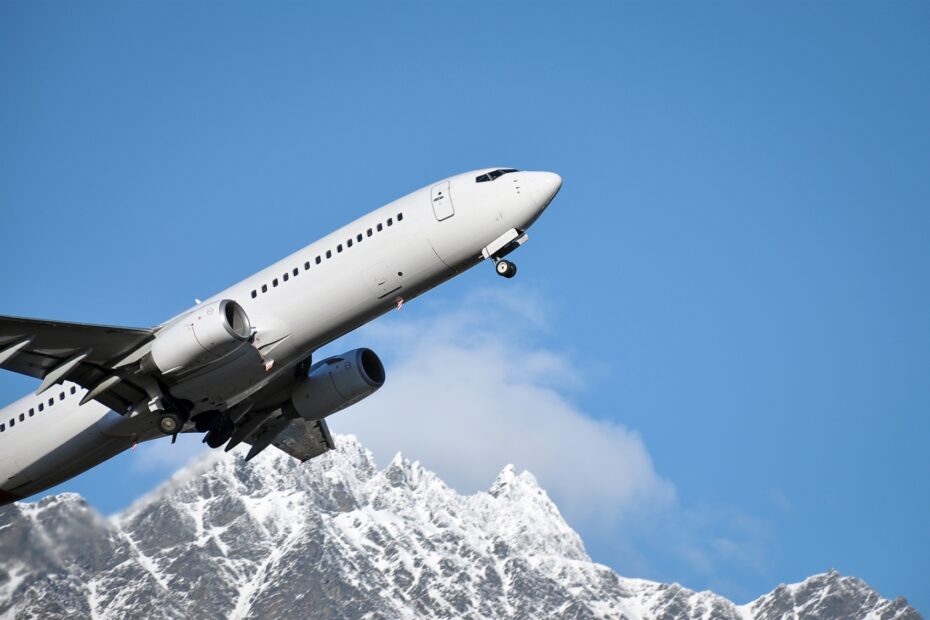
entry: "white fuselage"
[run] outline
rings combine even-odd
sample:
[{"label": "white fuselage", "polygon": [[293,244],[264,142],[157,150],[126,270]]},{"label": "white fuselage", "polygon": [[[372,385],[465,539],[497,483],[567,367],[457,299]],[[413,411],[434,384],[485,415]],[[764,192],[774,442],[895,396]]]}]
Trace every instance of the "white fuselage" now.
[{"label": "white fuselage", "polygon": [[[480,171],[459,175],[418,190],[364,216],[206,300],[233,299],[244,308],[255,331],[254,346],[170,385],[172,396],[194,403],[194,413],[234,405],[251,397],[322,346],[482,261],[482,251],[510,229],[527,230],[562,185],[558,175],[539,172],[510,173],[489,182],[476,183]],[[85,388],[66,382],[38,395],[30,395],[0,410],[0,500],[25,497],[62,482],[119,453],[136,443],[164,436],[154,427],[153,416],[134,411],[117,413],[93,400],[79,406]]]}]

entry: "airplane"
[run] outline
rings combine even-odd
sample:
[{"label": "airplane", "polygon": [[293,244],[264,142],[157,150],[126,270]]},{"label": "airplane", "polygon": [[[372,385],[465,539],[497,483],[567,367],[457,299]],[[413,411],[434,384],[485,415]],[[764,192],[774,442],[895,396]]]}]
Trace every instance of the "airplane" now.
[{"label": "airplane", "polygon": [[247,461],[271,445],[304,462],[335,448],[325,418],[373,394],[385,383],[385,367],[376,353],[365,347],[313,362],[314,351],[488,259],[501,277],[513,278],[517,266],[505,257],[527,241],[527,231],[559,192],[563,180],[555,173],[490,167],[453,176],[427,186],[375,210],[153,328],[128,328],[0,316],[0,368],[41,379],[38,390],[0,410],[0,506],[27,498],[71,478],[142,442],[170,437],[173,444],[179,433],[204,433],[203,441],[213,448],[250,444]]}]

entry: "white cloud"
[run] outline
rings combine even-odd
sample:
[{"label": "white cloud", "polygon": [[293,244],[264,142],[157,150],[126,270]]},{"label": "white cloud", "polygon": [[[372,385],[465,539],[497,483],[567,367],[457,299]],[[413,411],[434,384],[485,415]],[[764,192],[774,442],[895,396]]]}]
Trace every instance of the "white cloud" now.
[{"label": "white cloud", "polygon": [[[584,375],[604,371],[604,360],[585,360],[585,365],[537,341],[551,329],[545,305],[529,291],[517,286],[508,296],[482,290],[454,308],[432,305],[389,315],[332,348],[369,345],[386,359],[388,379],[379,393],[348,410],[328,419],[333,432],[355,433],[383,466],[399,451],[437,473],[459,492],[469,493],[487,488],[503,466],[509,463],[532,472],[587,543],[594,558],[608,563],[621,573],[699,585],[720,582],[716,575],[725,567],[764,573],[771,537],[765,524],[732,509],[681,506],[672,483],[658,474],[644,442],[633,429],[582,410],[566,395],[584,387]],[[600,416],[620,417],[616,411],[599,411]]]},{"label": "white cloud", "polygon": [[[603,371],[603,360],[585,360],[583,367],[575,360],[538,342],[550,329],[547,309],[532,293],[518,286],[507,296],[489,290],[475,293],[453,309],[433,303],[408,307],[374,323],[329,348],[332,354],[358,345],[371,346],[386,360],[388,382],[376,395],[328,419],[334,433],[355,433],[383,467],[399,451],[433,471],[463,494],[487,489],[506,463],[532,472],[556,503],[569,523],[579,531],[595,559],[609,564],[622,574],[677,581],[696,587],[723,585],[716,576],[724,566],[764,573],[772,540],[766,525],[735,510],[704,506],[682,507],[677,500],[674,485],[658,474],[645,444],[634,430],[582,410],[567,396],[583,388],[586,374]],[[169,475],[206,450],[199,434],[181,437],[174,447],[165,439],[140,445],[133,454],[131,467],[138,472]],[[598,411],[599,415],[620,417],[613,411]]]},{"label": "white cloud", "polygon": [[412,322],[398,314],[367,329],[368,343],[390,358],[387,383],[378,394],[329,420],[334,431],[355,433],[383,465],[398,451],[421,462],[462,493],[486,489],[506,463],[532,471],[570,521],[615,521],[636,510],[670,504],[675,494],[672,485],[657,474],[640,436],[622,425],[585,414],[556,389],[581,385],[581,378],[569,359],[532,342],[532,335],[548,328],[545,315],[527,292],[503,297],[486,291],[471,296],[463,306]]}]

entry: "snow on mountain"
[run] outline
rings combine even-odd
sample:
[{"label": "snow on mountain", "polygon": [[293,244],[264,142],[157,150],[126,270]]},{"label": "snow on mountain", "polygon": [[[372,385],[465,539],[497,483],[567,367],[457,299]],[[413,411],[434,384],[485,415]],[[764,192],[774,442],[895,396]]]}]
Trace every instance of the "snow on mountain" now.
[{"label": "snow on mountain", "polygon": [[592,562],[578,537],[531,474],[506,466],[486,492],[463,497],[448,487],[435,474],[397,455],[382,471],[353,436],[337,437],[338,449],[303,465],[272,449],[250,463],[219,452],[211,453],[111,520],[102,518],[77,495],[64,494],[0,509],[0,619],[85,617],[104,618],[250,618],[289,617],[338,618],[699,618],[732,620],[813,618],[914,619],[921,617],[903,599],[885,600],[860,580],[830,572],[776,590],[742,607],[710,592],[695,593],[680,586],[619,577],[609,568]]}]

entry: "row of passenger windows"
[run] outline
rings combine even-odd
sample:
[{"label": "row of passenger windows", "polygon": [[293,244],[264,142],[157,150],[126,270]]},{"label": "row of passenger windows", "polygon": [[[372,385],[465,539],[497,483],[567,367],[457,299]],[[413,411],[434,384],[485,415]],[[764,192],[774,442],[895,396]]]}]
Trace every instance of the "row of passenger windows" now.
[{"label": "row of passenger windows", "polygon": [[[358,233],[354,239],[350,238],[343,244],[336,245],[335,253],[341,253],[346,249],[353,247],[353,245],[362,243],[365,238],[371,237],[377,232],[381,232],[387,227],[393,226],[395,221],[393,217],[387,219],[384,223],[379,222],[374,228],[368,228],[364,233]],[[300,272],[300,267],[294,267],[291,272],[285,272],[280,279],[275,277],[271,282],[271,288],[279,286],[279,283],[286,282],[292,277],[297,277]],[[333,256],[333,250],[328,250],[322,255],[317,255],[314,260],[314,264],[321,264],[324,259],[331,259]],[[251,290],[251,298],[256,298],[260,292],[264,293],[268,292],[269,284],[264,284],[258,289]],[[396,215],[396,222],[403,222],[403,213],[401,212]],[[304,263],[303,267],[305,271],[310,269],[311,263],[309,260]]]},{"label": "row of passenger windows", "polygon": [[[31,408],[26,412],[20,413],[12,418],[6,423],[0,422],[0,432],[4,432],[8,425],[11,430],[15,426],[17,421],[24,422],[27,417],[33,417],[37,411],[42,413],[47,405],[41,401],[36,408]],[[57,400],[53,397],[49,397],[47,401],[48,407],[53,406]],[[63,401],[66,397],[66,392],[62,391],[58,397],[58,401]],[[69,390],[71,395],[76,394],[77,388],[72,385]]]}]

